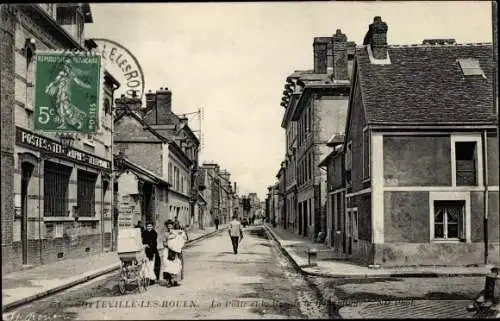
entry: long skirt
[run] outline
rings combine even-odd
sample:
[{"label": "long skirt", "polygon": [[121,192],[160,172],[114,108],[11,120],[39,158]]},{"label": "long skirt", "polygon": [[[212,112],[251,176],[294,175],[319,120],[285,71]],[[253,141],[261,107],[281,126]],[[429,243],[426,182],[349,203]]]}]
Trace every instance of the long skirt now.
[{"label": "long skirt", "polygon": [[182,263],[181,257],[180,257],[179,253],[174,252],[166,248],[163,254],[163,270],[164,278],[168,281],[179,281],[181,278],[183,268]]}]

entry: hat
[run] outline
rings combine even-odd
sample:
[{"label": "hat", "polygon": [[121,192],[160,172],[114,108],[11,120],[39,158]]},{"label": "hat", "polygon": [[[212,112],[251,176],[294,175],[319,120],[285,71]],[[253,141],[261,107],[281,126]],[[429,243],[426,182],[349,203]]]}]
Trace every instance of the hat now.
[{"label": "hat", "polygon": [[165,224],[165,226],[169,225],[173,225],[174,223],[171,219],[167,219],[169,220],[166,220],[164,224]]}]

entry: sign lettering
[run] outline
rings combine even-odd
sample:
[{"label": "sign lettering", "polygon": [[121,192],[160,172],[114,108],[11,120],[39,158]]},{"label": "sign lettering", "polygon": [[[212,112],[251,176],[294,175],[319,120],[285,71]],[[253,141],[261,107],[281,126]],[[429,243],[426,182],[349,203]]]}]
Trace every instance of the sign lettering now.
[{"label": "sign lettering", "polygon": [[65,154],[62,145],[56,142],[46,138],[37,135],[24,130],[20,128],[17,128],[16,135],[16,143],[20,145],[24,145],[30,147],[34,147],[37,149],[60,155],[60,156],[96,167],[107,169],[111,169],[111,162],[94,156],[90,154],[73,149],[68,150]]}]

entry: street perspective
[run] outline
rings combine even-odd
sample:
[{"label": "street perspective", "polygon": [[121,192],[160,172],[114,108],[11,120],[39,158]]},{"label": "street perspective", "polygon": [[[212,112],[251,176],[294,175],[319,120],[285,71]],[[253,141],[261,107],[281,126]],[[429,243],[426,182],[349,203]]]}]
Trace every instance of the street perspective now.
[{"label": "street perspective", "polygon": [[0,3],[0,60],[2,321],[136,320],[337,319],[500,319],[500,186],[498,96],[497,1],[271,1],[211,2],[105,3]]}]

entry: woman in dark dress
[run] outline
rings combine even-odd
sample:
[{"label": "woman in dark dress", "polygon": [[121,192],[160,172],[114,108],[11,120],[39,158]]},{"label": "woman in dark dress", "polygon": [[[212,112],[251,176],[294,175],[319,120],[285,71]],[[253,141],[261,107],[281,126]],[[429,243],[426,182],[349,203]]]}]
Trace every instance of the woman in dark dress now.
[{"label": "woman in dark dress", "polygon": [[160,277],[160,267],[161,263],[158,250],[157,243],[157,237],[158,237],[157,233],[153,228],[153,223],[147,223],[146,228],[142,233],[142,240],[144,245],[146,245],[145,252],[147,259],[152,260],[154,256],[154,270],[157,282]]}]

